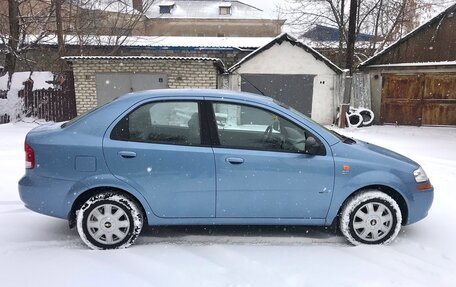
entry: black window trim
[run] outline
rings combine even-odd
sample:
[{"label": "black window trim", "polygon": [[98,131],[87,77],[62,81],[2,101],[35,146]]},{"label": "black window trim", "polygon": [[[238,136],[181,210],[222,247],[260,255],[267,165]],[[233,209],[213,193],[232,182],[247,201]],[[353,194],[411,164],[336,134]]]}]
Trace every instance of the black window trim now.
[{"label": "black window trim", "polygon": [[[130,109],[118,117],[118,120],[115,121],[109,135],[109,139],[115,141],[119,141],[149,144],[170,145],[190,147],[212,147],[211,135],[209,131],[211,125],[205,120],[206,116],[205,113],[207,113],[205,106],[205,101],[202,99],[161,99],[159,100],[153,100],[140,102],[139,104],[132,109]],[[113,132],[119,123],[126,117],[138,109],[144,106],[144,105],[162,103],[167,103],[169,102],[192,102],[197,104],[198,108],[199,121],[200,129],[200,144],[196,145],[180,144],[176,143],[164,142],[152,142],[138,141],[123,139],[117,139],[113,138]]]},{"label": "black window trim", "polygon": [[251,148],[235,146],[225,146],[221,144],[219,139],[218,130],[215,118],[215,113],[213,109],[213,104],[227,104],[245,106],[252,108],[256,108],[273,114],[288,121],[309,133],[321,144],[323,151],[319,154],[314,155],[317,156],[327,156],[327,149],[323,141],[320,137],[315,135],[315,132],[310,131],[306,128],[292,120],[277,113],[268,109],[247,103],[242,103],[225,101],[209,100],[204,100],[207,102],[208,110],[210,109],[210,113],[207,121],[210,125],[209,132],[210,130],[210,136],[212,140],[212,148],[236,149],[243,150],[261,151],[274,152],[285,153],[302,154],[309,155],[308,153],[301,151],[292,151],[272,149],[256,148]]}]

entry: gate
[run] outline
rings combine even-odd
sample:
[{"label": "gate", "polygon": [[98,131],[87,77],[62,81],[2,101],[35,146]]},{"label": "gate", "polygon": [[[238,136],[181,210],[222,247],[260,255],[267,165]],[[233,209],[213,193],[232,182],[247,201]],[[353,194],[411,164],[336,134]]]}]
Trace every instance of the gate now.
[{"label": "gate", "polygon": [[383,74],[382,90],[381,119],[381,123],[391,123],[407,125],[456,125],[456,74],[417,74],[413,75]]}]

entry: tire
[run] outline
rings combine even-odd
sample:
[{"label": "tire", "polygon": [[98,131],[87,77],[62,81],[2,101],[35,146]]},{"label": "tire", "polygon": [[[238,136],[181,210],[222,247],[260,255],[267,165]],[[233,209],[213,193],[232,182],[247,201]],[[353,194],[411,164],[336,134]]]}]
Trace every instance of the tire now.
[{"label": "tire", "polygon": [[77,230],[83,242],[90,248],[100,250],[109,249],[117,249],[126,248],[133,244],[140,233],[143,225],[143,215],[138,205],[129,198],[124,195],[112,192],[105,192],[96,195],[87,200],[77,212]]},{"label": "tire", "polygon": [[385,193],[375,190],[368,190],[354,196],[346,203],[341,212],[339,226],[340,230],[347,240],[354,245],[367,244],[389,244],[396,238],[400,230],[402,221],[402,215],[399,207],[395,200]]},{"label": "tire", "polygon": [[359,108],[357,111],[357,113],[361,115],[362,119],[362,126],[367,126],[371,125],[374,119],[374,114],[372,110],[364,108]]},{"label": "tire", "polygon": [[361,115],[357,113],[352,113],[348,115],[347,114],[348,126],[351,127],[360,127],[362,125],[363,121],[363,119]]}]

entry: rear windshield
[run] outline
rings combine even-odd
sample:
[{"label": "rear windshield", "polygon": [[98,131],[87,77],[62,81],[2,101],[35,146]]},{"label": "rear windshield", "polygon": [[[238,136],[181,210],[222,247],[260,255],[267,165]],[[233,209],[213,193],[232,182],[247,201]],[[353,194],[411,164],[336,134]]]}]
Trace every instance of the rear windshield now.
[{"label": "rear windshield", "polygon": [[100,106],[95,107],[91,109],[66,122],[61,125],[61,128],[65,128],[72,125],[73,124],[83,118],[99,109],[104,106],[116,100],[117,98],[114,99]]}]

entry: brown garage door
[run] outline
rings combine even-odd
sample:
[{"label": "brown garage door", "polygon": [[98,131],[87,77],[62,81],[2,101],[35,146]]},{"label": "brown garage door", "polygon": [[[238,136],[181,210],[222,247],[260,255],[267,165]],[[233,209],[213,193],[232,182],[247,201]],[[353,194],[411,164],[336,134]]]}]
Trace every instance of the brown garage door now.
[{"label": "brown garage door", "polygon": [[406,125],[456,125],[456,74],[420,74],[410,75],[384,74],[383,78],[381,116],[382,123],[394,123]]}]

